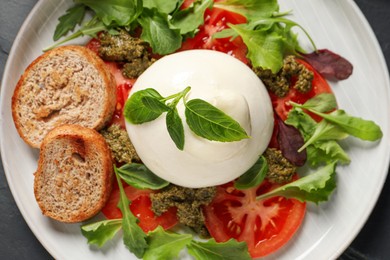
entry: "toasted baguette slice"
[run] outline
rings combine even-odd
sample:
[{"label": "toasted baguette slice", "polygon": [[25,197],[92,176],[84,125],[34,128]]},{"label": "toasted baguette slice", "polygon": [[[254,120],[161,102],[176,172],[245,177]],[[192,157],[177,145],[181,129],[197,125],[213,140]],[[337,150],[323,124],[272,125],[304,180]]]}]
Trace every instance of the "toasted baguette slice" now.
[{"label": "toasted baguette slice", "polygon": [[12,113],[16,128],[22,139],[32,147],[39,148],[43,139],[48,132],[55,127],[64,124],[77,124],[98,130],[102,128],[110,120],[115,109],[116,101],[116,84],[114,78],[102,60],[93,52],[85,47],[79,46],[63,46],[52,50],[40,56],[29,65],[17,83],[12,99]]},{"label": "toasted baguette slice", "polygon": [[63,125],[55,128],[47,134],[43,141],[40,151],[37,171],[34,178],[34,191],[35,197],[43,214],[58,221],[70,223],[80,222],[90,218],[97,214],[105,205],[111,193],[114,175],[113,170],[113,162],[111,153],[107,144],[102,136],[94,130],[77,125]]}]

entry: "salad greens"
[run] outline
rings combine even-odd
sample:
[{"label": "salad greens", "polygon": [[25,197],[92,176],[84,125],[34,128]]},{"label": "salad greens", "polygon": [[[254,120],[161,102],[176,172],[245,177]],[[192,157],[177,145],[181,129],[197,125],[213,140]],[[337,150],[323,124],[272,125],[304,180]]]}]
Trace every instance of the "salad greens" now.
[{"label": "salad greens", "polygon": [[288,198],[294,198],[299,200],[303,202],[308,201],[313,202],[317,204],[323,201],[327,201],[330,195],[336,187],[336,174],[335,170],[336,166],[336,161],[323,167],[317,171],[299,179],[275,189],[267,193],[260,195],[255,199],[260,200],[276,196],[282,196]]},{"label": "salad greens", "polygon": [[169,182],[166,181],[157,176],[153,173],[143,164],[133,163],[130,164],[126,164],[118,168],[114,165],[114,170],[119,177],[128,184],[136,188],[141,189],[149,189],[156,190],[161,189],[169,185]]},{"label": "salad greens", "polygon": [[177,108],[178,102],[183,99],[185,110],[186,121],[190,129],[197,135],[206,139],[215,141],[226,142],[238,141],[249,137],[239,123],[219,109],[205,101],[200,99],[186,100],[186,96],[191,88],[187,87],[181,92],[163,98],[155,89],[149,88],[135,92],[126,102],[124,109],[124,116],[131,124],[140,124],[152,121],[159,117],[162,113],[167,112],[166,121],[167,130],[178,149],[184,150],[184,129],[182,121],[178,113]]},{"label": "salad greens", "polygon": [[138,219],[134,216],[130,210],[129,205],[131,203],[127,197],[122,184],[120,177],[116,174],[117,182],[119,187],[120,193],[120,199],[117,207],[121,210],[123,217],[122,221],[123,239],[125,245],[129,250],[131,252],[135,254],[139,259],[143,256],[145,251],[148,246],[146,239],[146,235],[141,228],[137,225]]},{"label": "salad greens", "polygon": [[94,244],[101,247],[108,241],[114,238],[119,230],[123,229],[123,241],[126,247],[139,258],[147,259],[171,259],[177,257],[180,251],[187,247],[189,253],[199,260],[206,259],[251,259],[248,252],[246,242],[237,242],[233,238],[224,243],[217,243],[213,238],[206,242],[196,241],[192,234],[181,234],[165,230],[160,226],[146,235],[137,223],[137,219],[132,213],[129,208],[130,203],[123,188],[120,175],[116,169],[116,176],[119,187],[120,195],[120,199],[118,206],[122,213],[123,218],[119,219],[105,220],[87,224],[81,225],[81,232],[87,239],[89,244]]},{"label": "salad greens", "polygon": [[[293,107],[288,116],[286,123],[296,127],[302,134],[306,143],[297,151],[301,151],[307,147],[308,161],[314,166],[322,162],[327,163],[336,160],[342,163],[349,163],[350,160],[347,154],[337,142],[338,141],[346,138],[350,135],[364,140],[373,141],[379,140],[383,134],[379,126],[372,121],[366,120],[348,115],[344,110],[336,109],[337,105],[333,94],[324,93],[316,96],[303,104],[299,104],[292,102]],[[315,122],[305,111],[309,111],[323,118],[319,123]]]},{"label": "salad greens", "polygon": [[[154,53],[163,55],[172,53],[180,48],[184,39],[194,36],[204,21],[204,14],[206,10],[215,7],[238,13],[247,18],[247,23],[234,25],[229,23],[230,27],[220,32],[215,33],[213,37],[220,38],[233,38],[241,36],[248,48],[248,57],[254,67],[261,67],[276,72],[282,67],[283,59],[286,54],[292,54],[299,55],[306,52],[300,47],[297,34],[292,31],[292,27],[298,27],[303,30],[316,50],[314,43],[306,31],[298,24],[284,17],[290,12],[280,13],[277,0],[226,0],[215,3],[211,0],[197,0],[190,6],[184,9],[179,8],[184,0],[117,0],[113,1],[73,0],[77,5],[69,9],[59,20],[54,38],[55,41],[66,35],[68,36],[45,50],[48,50],[66,42],[85,35],[97,38],[97,33],[104,30],[116,35],[119,29],[126,29],[131,31],[138,27],[142,27],[141,39],[149,43]],[[93,18],[86,22],[73,34],[69,35],[85,16],[85,9],[93,12]]]}]

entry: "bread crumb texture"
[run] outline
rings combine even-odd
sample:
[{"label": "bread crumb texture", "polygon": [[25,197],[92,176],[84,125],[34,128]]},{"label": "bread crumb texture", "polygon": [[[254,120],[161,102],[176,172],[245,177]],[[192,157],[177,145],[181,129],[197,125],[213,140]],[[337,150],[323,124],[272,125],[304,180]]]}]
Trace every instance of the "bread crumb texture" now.
[{"label": "bread crumb texture", "polygon": [[46,134],[55,127],[64,124],[78,124],[82,126],[99,130],[111,119],[116,103],[116,85],[115,80],[106,67],[103,61],[93,52],[83,46],[63,46],[48,52],[37,58],[26,70],[20,79],[16,87],[12,101],[12,107],[15,124],[21,137],[32,146],[38,148]]},{"label": "bread crumb texture", "polygon": [[105,205],[111,192],[114,177],[112,157],[108,146],[103,137],[94,130],[76,125],[63,125],[50,131],[43,141],[39,156],[38,167],[34,179],[34,191],[36,199],[43,214],[58,221],[71,223],[76,222],[80,222],[90,218],[97,214]]}]

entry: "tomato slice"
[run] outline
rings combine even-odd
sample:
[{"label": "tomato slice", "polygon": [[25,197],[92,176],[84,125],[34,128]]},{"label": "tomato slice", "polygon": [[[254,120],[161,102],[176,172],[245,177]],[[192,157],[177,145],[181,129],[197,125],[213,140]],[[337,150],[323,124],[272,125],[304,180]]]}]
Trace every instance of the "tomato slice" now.
[{"label": "tomato slice", "polygon": [[[233,41],[228,38],[219,39],[211,37],[213,34],[222,30],[228,27],[227,23],[237,24],[246,22],[246,18],[239,14],[230,12],[219,8],[214,8],[206,10],[204,17],[205,22],[201,27],[200,25],[199,31],[194,38],[190,38],[183,42],[182,46],[180,50],[201,49],[209,49],[218,51],[226,53],[233,56],[237,58],[246,64],[248,64],[248,61],[246,57],[247,52],[247,48],[240,37],[236,37]],[[189,3],[185,3],[186,5]]]},{"label": "tomato slice", "polygon": [[[165,229],[169,229],[176,225],[178,221],[176,215],[176,208],[172,208],[167,211],[160,216],[156,216],[151,209],[151,204],[150,195],[152,191],[148,190],[140,190],[128,185],[124,185],[124,189],[127,196],[131,203],[129,207],[132,212],[139,220],[138,224],[143,230],[146,233],[153,230],[159,226],[161,226]],[[117,185],[112,192],[108,202],[102,211],[106,218],[111,219],[115,219],[122,218],[122,214],[120,210],[117,206],[119,201],[120,193]]]},{"label": "tomato slice", "polygon": [[[306,93],[302,93],[291,87],[289,92],[286,96],[281,98],[277,96],[270,92],[269,92],[274,110],[277,114],[283,121],[287,119],[288,112],[293,108],[288,102],[291,101],[301,104],[305,103],[309,99],[319,94],[324,93],[333,93],[332,89],[324,78],[308,63],[302,60],[298,59],[296,60],[304,65],[315,74],[312,83],[312,89]],[[315,120],[319,121],[321,119],[317,116],[312,114],[311,115]]]},{"label": "tomato slice", "polygon": [[208,206],[204,207],[204,211],[206,220],[206,226],[212,236],[218,242],[224,242],[232,238],[246,242],[250,253],[252,257],[261,257],[269,254],[277,250],[289,241],[301,224],[305,214],[306,204],[293,199],[288,199],[281,197],[276,197],[257,201],[255,197],[277,187],[277,185],[265,181],[257,187],[241,191],[235,189],[232,183],[217,187],[217,194],[214,200]]},{"label": "tomato slice", "polygon": [[[110,124],[117,124],[124,129],[125,127],[125,120],[123,115],[123,111],[124,105],[128,97],[130,91],[136,80],[137,79],[129,79],[124,77],[121,71],[120,64],[115,62],[105,61],[106,66],[114,77],[116,82],[117,90],[117,102],[113,117],[112,118]],[[100,46],[100,40],[93,38],[87,43],[86,47],[97,53]]]}]

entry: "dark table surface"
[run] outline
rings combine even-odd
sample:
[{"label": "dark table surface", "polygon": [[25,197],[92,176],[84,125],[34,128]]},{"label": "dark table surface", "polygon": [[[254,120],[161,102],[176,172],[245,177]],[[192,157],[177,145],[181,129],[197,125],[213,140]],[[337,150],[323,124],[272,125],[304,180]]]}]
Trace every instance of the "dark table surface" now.
[{"label": "dark table surface", "polygon": [[[48,259],[52,258],[41,245],[29,228],[18,210],[8,186],[4,173],[3,167],[1,164],[0,183],[0,259]],[[356,238],[340,259],[390,259],[390,176],[389,176],[376,206],[367,222]],[[1,0],[0,5],[0,78],[2,77],[6,61],[14,39],[22,23],[36,2],[38,0]],[[390,67],[390,0],[356,0],[356,2],[363,12],[377,37],[389,67]]]}]

